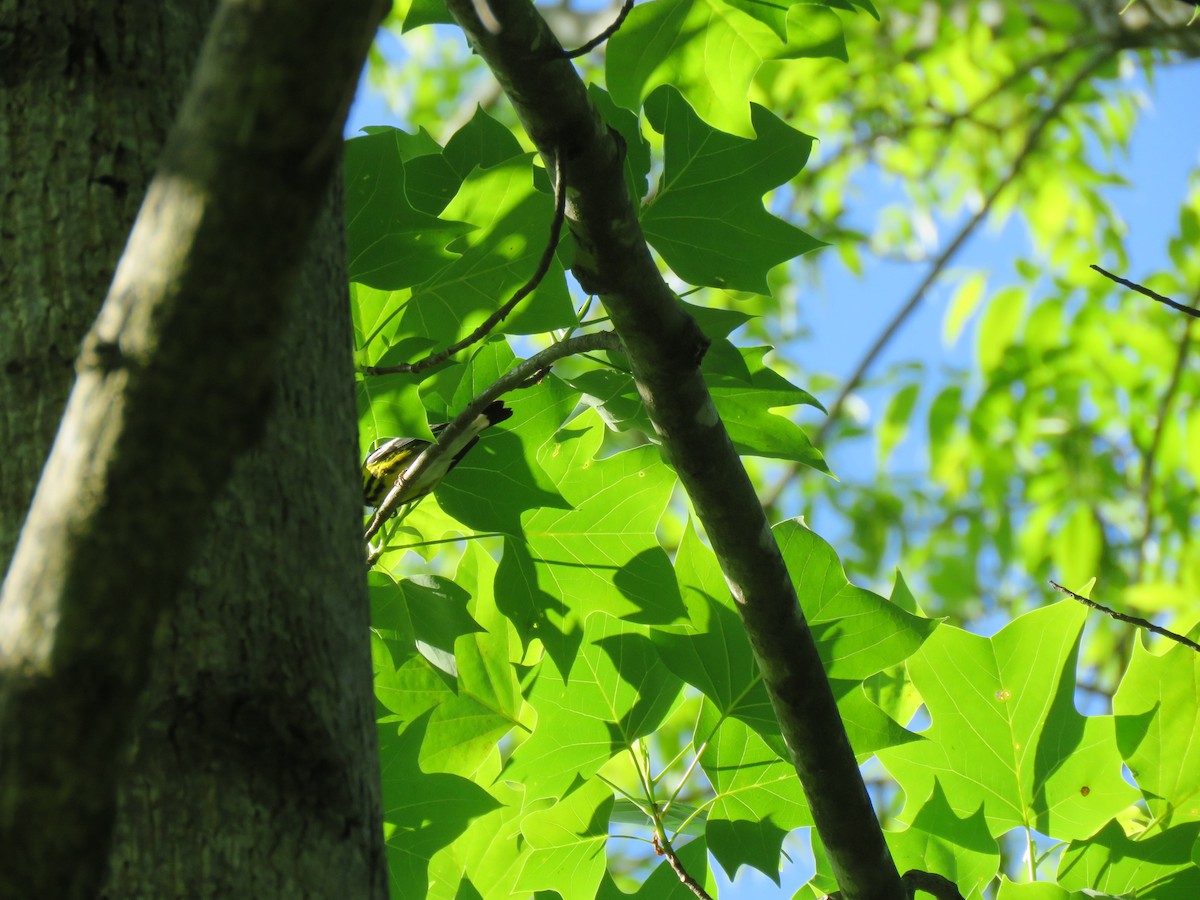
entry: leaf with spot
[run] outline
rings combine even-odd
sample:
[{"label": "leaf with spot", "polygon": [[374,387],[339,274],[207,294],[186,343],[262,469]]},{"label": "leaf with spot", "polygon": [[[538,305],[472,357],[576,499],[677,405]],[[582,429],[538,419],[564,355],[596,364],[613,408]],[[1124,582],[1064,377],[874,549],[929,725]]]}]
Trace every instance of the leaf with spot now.
[{"label": "leaf with spot", "polygon": [[970,816],[981,807],[993,836],[1019,826],[1064,839],[1086,838],[1137,798],[1137,791],[1123,781],[1113,719],[1105,716],[1084,717],[1075,710],[1073,696],[1076,655],[1086,609],[1070,600],[1022,615],[990,639],[943,624],[908,661],[909,672],[928,709],[933,723],[918,742],[881,751],[879,758],[900,783],[910,804],[923,804],[932,793],[936,777],[956,817]]}]

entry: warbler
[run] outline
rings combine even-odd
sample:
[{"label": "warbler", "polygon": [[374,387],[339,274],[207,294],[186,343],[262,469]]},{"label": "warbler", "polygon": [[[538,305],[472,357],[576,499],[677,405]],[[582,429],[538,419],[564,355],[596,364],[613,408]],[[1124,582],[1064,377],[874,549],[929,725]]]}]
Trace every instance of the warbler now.
[{"label": "warbler", "polygon": [[[382,503],[398,479],[430,444],[426,439],[400,437],[388,439],[366,457],[362,466],[365,503],[376,508]],[[409,503],[424,496],[434,489],[473,447],[484,430],[511,417],[512,413],[500,399],[491,403],[450,446],[442,448],[437,456],[412,484],[406,486],[400,502]],[[450,423],[441,423],[431,426],[434,437],[438,436]]]}]

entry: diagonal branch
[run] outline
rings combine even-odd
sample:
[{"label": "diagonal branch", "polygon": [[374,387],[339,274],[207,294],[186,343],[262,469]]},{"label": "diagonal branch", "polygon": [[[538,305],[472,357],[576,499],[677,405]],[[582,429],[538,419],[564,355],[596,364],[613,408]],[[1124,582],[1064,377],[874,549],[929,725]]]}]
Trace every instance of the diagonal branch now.
[{"label": "diagonal branch", "polygon": [[622,146],[590,101],[584,85],[568,60],[546,53],[558,43],[535,7],[524,0],[448,0],[448,9],[509,96],[526,131],[545,159],[560,152],[568,162],[568,220],[576,245],[574,274],[585,291],[600,295],[629,358],[637,386],[661,441],[713,546],[734,597],[836,879],[849,900],[900,900],[905,893],[886,845],[794,587],[751,482],[709,394],[698,366],[709,343],[661,276],[650,253],[625,183]]},{"label": "diagonal branch", "polygon": [[1180,338],[1175,361],[1167,388],[1162,397],[1150,446],[1144,454],[1140,491],[1143,516],[1143,526],[1136,545],[1135,581],[1142,581],[1144,573],[1147,546],[1154,532],[1154,514],[1153,492],[1158,456],[1166,424],[1170,419],[1175,398],[1178,392],[1189,355],[1192,341],[1192,322],[1188,320]]},{"label": "diagonal branch", "polygon": [[611,24],[593,38],[578,48],[570,51],[563,51],[563,55],[569,58],[575,58],[585,55],[592,50],[598,47],[614,35],[619,29],[633,8],[635,0],[625,0],[615,19]]},{"label": "diagonal branch", "polygon": [[982,205],[933,263],[925,276],[864,355],[831,404],[826,418],[813,441],[818,447],[823,443],[839,416],[849,395],[857,389],[873,364],[924,298],[927,292],[953,258],[987,216],[999,196],[1018,176],[1027,160],[1035,150],[1045,130],[1058,116],[1074,94],[1097,69],[1110,58],[1112,50],[1106,47],[1085,63],[1034,124],[1006,174],[986,196]]},{"label": "diagonal branch", "polygon": [[369,376],[396,373],[419,373],[427,370],[483,339],[514,310],[518,303],[531,293],[542,281],[549,269],[558,246],[565,214],[565,173],[562,160],[555,156],[555,210],[546,247],[533,274],[514,294],[507,302],[493,313],[469,335],[457,342],[414,363],[407,363],[381,367],[369,367],[365,371]]},{"label": "diagonal branch", "polygon": [[1089,267],[1111,280],[1170,307],[1193,317],[1200,318],[1200,309],[1181,304],[1154,291],[1138,283],[1126,279],[1109,272],[1098,265],[1093,264]]},{"label": "diagonal branch", "polygon": [[[377,509],[363,537],[369,541],[398,509],[404,485],[413,484],[434,460],[433,448],[452,445],[489,404],[506,392],[523,386],[554,363],[568,356],[602,350],[618,352],[622,349],[619,338],[612,331],[604,331],[574,337],[558,342],[517,365],[482,392],[454,419],[440,432],[437,444],[433,444],[417,457],[400,478]],[[380,554],[375,551],[367,561],[372,565]]]},{"label": "diagonal branch", "polygon": [[712,900],[711,896],[704,889],[688,872],[668,839],[656,831],[653,840],[654,847],[661,855],[665,856],[670,866],[681,883],[686,887],[700,900]]},{"label": "diagonal branch", "polygon": [[1157,625],[1143,618],[1124,614],[1096,602],[1073,591],[1052,580],[1049,584],[1056,590],[1067,595],[1086,606],[1103,613],[1119,621],[1129,623],[1166,637],[1200,653],[1200,644],[1186,637]]}]

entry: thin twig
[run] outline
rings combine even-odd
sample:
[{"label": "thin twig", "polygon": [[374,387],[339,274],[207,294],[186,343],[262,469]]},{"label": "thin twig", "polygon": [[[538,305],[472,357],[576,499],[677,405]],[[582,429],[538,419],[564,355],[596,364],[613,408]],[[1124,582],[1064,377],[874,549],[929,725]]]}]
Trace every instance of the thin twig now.
[{"label": "thin twig", "polygon": [[399,478],[377,510],[364,535],[368,542],[398,507],[406,486],[415,482],[433,461],[442,448],[452,445],[491,402],[506,392],[527,385],[534,375],[548,368],[555,362],[568,356],[598,350],[620,351],[622,346],[615,332],[605,331],[573,337],[555,344],[515,366],[471,401],[463,411],[440,432],[438,442],[425,449]]},{"label": "thin twig", "polygon": [[1169,383],[1160,405],[1150,446],[1145,454],[1141,484],[1141,498],[1143,509],[1143,528],[1137,543],[1137,552],[1134,576],[1139,583],[1143,576],[1145,560],[1145,548],[1153,533],[1154,513],[1152,499],[1152,492],[1158,453],[1167,421],[1185,369],[1191,344],[1192,322],[1187,320],[1181,339]]},{"label": "thin twig", "polygon": [[898,141],[914,131],[926,129],[946,131],[963,121],[980,125],[985,124],[973,118],[982,108],[1003,92],[1036,69],[1042,67],[1048,68],[1073,53],[1088,46],[1084,41],[1077,41],[1058,49],[1029,59],[994,85],[965,109],[955,112],[932,110],[939,120],[926,122],[913,119],[906,121],[890,131],[882,131],[867,135],[859,140],[841,145],[814,172],[834,164],[850,154],[867,148],[876,141],[882,139]]},{"label": "thin twig", "polygon": [[1080,595],[1051,580],[1050,585],[1055,589],[1069,596],[1088,607],[1104,613],[1115,619],[1147,629],[1191,648],[1195,651],[1200,652],[1200,645],[1186,637],[1159,626],[1143,618],[1131,616],[1118,612]]},{"label": "thin twig", "polygon": [[981,207],[963,227],[951,243],[935,261],[925,277],[890,321],[864,356],[829,408],[829,413],[813,441],[818,447],[822,444],[840,413],[848,397],[859,385],[875,361],[923,299],[928,289],[990,211],[998,197],[1018,176],[1024,164],[1035,149],[1047,127],[1056,119],[1069,100],[1089,76],[1109,58],[1111,50],[1106,48],[1081,68],[1035,123],[1005,176],[987,195]]},{"label": "thin twig", "polygon": [[656,832],[654,838],[654,847],[665,857],[681,883],[701,900],[712,900],[702,886],[689,874],[676,854],[671,844],[664,834],[660,834]]},{"label": "thin twig", "polygon": [[1109,272],[1098,265],[1092,264],[1090,267],[1111,280],[1192,317],[1200,318],[1200,309],[1181,304],[1162,295],[1138,283],[1126,279]]},{"label": "thin twig", "polygon": [[633,8],[635,0],[625,0],[625,1],[614,22],[595,37],[577,49],[569,51],[563,50],[562,55],[567,58],[576,58],[585,54],[598,47],[617,32]]},{"label": "thin twig", "polygon": [[468,336],[436,353],[416,362],[379,367],[368,367],[363,371],[368,375],[376,375],[400,373],[419,373],[435,366],[487,336],[493,328],[511,313],[518,303],[532,292],[540,283],[548,271],[558,246],[565,217],[565,166],[560,153],[556,153],[554,160],[555,174],[554,194],[555,198],[555,210],[550,231],[550,236],[537,268],[528,281],[501,307],[490,316]]}]

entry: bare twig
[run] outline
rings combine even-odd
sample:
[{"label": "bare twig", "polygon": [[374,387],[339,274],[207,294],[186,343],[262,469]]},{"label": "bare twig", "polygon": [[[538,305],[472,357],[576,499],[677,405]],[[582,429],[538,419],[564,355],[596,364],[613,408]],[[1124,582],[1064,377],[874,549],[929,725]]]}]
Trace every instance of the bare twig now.
[{"label": "bare twig", "polygon": [[881,139],[898,141],[917,130],[939,130],[946,132],[961,122],[984,125],[973,117],[996,97],[1038,68],[1049,68],[1066,57],[1088,46],[1085,41],[1076,41],[1062,48],[1030,58],[1015,70],[999,81],[967,107],[959,111],[944,111],[932,110],[936,117],[936,121],[906,120],[889,131],[881,131],[866,135],[861,139],[841,145],[815,171],[819,172],[853,153],[868,149],[872,143]]},{"label": "bare twig", "polygon": [[518,303],[532,292],[540,283],[548,271],[558,245],[565,216],[565,168],[561,153],[556,153],[554,158],[555,178],[554,190],[555,198],[555,210],[550,231],[550,236],[537,268],[528,281],[501,307],[490,316],[468,336],[449,346],[416,362],[379,367],[368,367],[364,369],[365,374],[370,375],[419,373],[435,366],[487,336],[493,328],[511,313]]},{"label": "bare twig", "polygon": [[934,262],[926,276],[892,318],[866,353],[829,408],[829,413],[812,443],[821,445],[837,419],[849,395],[856,390],[875,361],[924,298],[927,291],[977,227],[986,217],[1000,194],[1016,179],[1025,163],[1036,148],[1047,127],[1056,119],[1070,99],[1091,74],[1110,58],[1112,50],[1106,47],[1095,55],[1082,67],[1037,120],[1004,178],[989,192],[980,208],[962,228],[954,239]]},{"label": "bare twig", "polygon": [[[379,530],[382,525],[396,510],[405,487],[418,479],[435,457],[434,449],[452,445],[491,402],[508,391],[527,386],[534,377],[547,369],[555,362],[568,356],[602,349],[612,351],[622,351],[622,345],[614,332],[605,331],[573,337],[555,344],[515,366],[471,401],[464,410],[439,433],[439,440],[421,453],[399,478],[377,510],[364,534],[368,542]],[[371,562],[378,558],[378,553],[373,553]]]},{"label": "bare twig", "polygon": [[1183,313],[1193,317],[1200,318],[1200,309],[1181,304],[1162,295],[1138,283],[1126,279],[1109,272],[1098,265],[1093,264],[1089,267],[1106,277],[1120,284]]},{"label": "bare twig", "polygon": [[575,50],[563,50],[562,55],[568,58],[576,58],[585,54],[598,47],[617,32],[633,8],[635,0],[626,0],[613,23],[593,38]]},{"label": "bare twig", "polygon": [[1145,453],[1141,484],[1141,498],[1143,510],[1143,529],[1138,539],[1135,574],[1135,581],[1142,581],[1145,561],[1145,548],[1153,533],[1154,515],[1152,500],[1152,491],[1158,453],[1166,423],[1179,387],[1191,346],[1192,322],[1188,321],[1182,335],[1170,381],[1161,401],[1150,447]]},{"label": "bare twig", "polygon": [[686,887],[701,900],[712,900],[702,886],[688,873],[665,835],[656,832],[653,839],[653,844],[656,850],[665,857],[682,884]]},{"label": "bare twig", "polygon": [[1159,626],[1143,618],[1128,615],[1118,612],[1080,595],[1051,580],[1050,585],[1055,589],[1069,596],[1088,607],[1104,613],[1115,619],[1144,628],[1189,647],[1195,651],[1200,652],[1200,645],[1186,637]]}]

